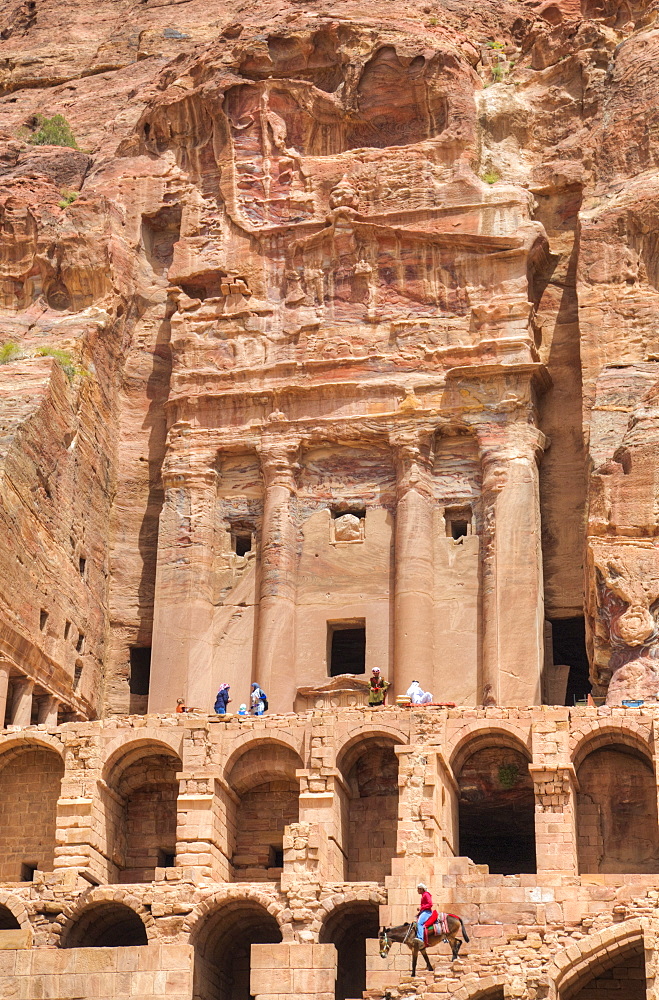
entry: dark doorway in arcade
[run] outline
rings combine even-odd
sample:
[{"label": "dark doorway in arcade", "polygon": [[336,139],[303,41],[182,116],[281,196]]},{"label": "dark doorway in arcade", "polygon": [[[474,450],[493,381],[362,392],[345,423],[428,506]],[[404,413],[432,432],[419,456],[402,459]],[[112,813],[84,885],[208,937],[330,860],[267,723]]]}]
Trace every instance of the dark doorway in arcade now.
[{"label": "dark doorway in arcade", "polygon": [[370,938],[377,939],[379,931],[379,908],[376,902],[358,901],[341,905],[329,915],[321,929],[319,937],[320,943],[333,943],[337,950],[337,976],[335,990],[335,1000],[348,1000],[348,998],[359,998],[366,989],[366,941]]},{"label": "dark doorway in arcade", "polygon": [[477,864],[487,864],[491,874],[513,875],[536,872],[535,831],[535,803],[533,783],[528,767],[528,760],[522,750],[508,745],[485,745],[481,744],[465,757],[458,771],[459,799],[459,855],[468,857]]}]

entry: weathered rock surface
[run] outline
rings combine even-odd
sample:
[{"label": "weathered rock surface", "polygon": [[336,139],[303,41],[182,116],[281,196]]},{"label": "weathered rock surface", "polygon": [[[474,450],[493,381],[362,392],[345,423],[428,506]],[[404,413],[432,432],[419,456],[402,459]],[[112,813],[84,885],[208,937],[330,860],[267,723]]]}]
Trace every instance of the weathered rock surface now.
[{"label": "weathered rock surface", "polygon": [[[656,697],[657,599],[656,383],[659,376],[657,198],[657,31],[651,2],[464,3],[262,2],[224,5],[99,0],[96,4],[8,1],[0,10],[0,291],[0,341],[18,344],[18,355],[0,367],[2,574],[0,647],[14,720],[26,679],[35,683],[33,712],[53,711],[53,700],[78,715],[145,709],[147,684],[138,650],[153,647],[154,709],[171,710],[178,696],[207,708],[218,681],[229,680],[236,700],[246,700],[251,676],[270,688],[277,708],[291,710],[298,690],[327,684],[334,630],[366,627],[366,666],[381,665],[403,691],[414,676],[439,697],[463,704],[530,704],[555,687],[542,626],[586,616],[592,683],[609,701]],[[81,149],[31,145],[26,139],[37,115],[65,114]],[[67,352],[58,360],[38,355],[43,348]]]}]

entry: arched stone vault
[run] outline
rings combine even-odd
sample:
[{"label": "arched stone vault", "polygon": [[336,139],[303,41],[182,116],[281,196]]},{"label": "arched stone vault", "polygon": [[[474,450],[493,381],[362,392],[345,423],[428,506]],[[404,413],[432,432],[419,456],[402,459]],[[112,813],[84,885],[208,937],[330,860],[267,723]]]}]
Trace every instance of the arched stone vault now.
[{"label": "arched stone vault", "polygon": [[59,928],[56,938],[53,943],[60,947],[79,919],[93,909],[118,903],[126,907],[138,916],[144,925],[146,936],[149,941],[157,940],[158,935],[156,925],[153,917],[148,907],[134,894],[129,891],[112,886],[92,888],[82,894],[74,904],[66,907],[58,919]]},{"label": "arched stone vault", "polygon": [[590,934],[561,951],[547,969],[546,975],[554,990],[558,1000],[563,1000],[566,991],[586,973],[594,967],[604,970],[607,960],[624,953],[629,947],[644,941],[644,922],[642,918],[635,918]]},{"label": "arched stone vault", "polygon": [[22,929],[31,929],[31,924],[26,906],[20,898],[10,892],[0,891],[0,906],[5,907],[15,918]]}]

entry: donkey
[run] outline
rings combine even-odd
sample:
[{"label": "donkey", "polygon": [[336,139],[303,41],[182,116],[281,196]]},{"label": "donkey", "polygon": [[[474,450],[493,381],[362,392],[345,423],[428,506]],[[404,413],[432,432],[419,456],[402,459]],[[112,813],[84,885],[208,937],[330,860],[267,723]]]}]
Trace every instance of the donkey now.
[{"label": "donkey", "polygon": [[[421,951],[429,972],[433,970],[426,951],[426,946],[416,936],[416,921],[389,928],[385,927],[381,930],[379,940],[381,958],[386,958],[393,942],[404,943],[412,952],[412,964],[411,975],[415,977],[418,955]],[[461,929],[464,942],[468,942],[469,938],[462,918],[453,914],[445,914],[447,933],[441,930],[441,921],[428,928],[427,947],[432,947],[444,940],[451,945],[452,953],[452,961],[456,960],[463,941],[456,935]]]}]

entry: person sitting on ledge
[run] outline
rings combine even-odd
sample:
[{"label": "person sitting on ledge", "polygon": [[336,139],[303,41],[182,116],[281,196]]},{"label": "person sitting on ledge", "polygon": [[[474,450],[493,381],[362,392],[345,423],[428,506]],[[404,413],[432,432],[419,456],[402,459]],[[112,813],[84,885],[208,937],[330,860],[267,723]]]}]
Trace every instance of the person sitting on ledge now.
[{"label": "person sitting on ledge", "polygon": [[183,698],[178,698],[176,705],[176,710],[175,708],[176,713],[185,713],[189,710],[185,706]]},{"label": "person sitting on ledge", "polygon": [[368,701],[369,707],[379,707],[384,706],[386,698],[387,691],[391,684],[381,677],[380,668],[374,667],[372,670],[372,674],[369,680],[369,697]]},{"label": "person sitting on ledge", "polygon": [[215,714],[222,715],[226,714],[227,705],[230,701],[229,694],[229,684],[225,683],[221,683],[219,688],[214,705]]},{"label": "person sitting on ledge", "polygon": [[424,705],[432,703],[432,694],[429,692],[424,692],[421,687],[418,681],[413,680],[406,693],[409,698],[412,705]]}]

